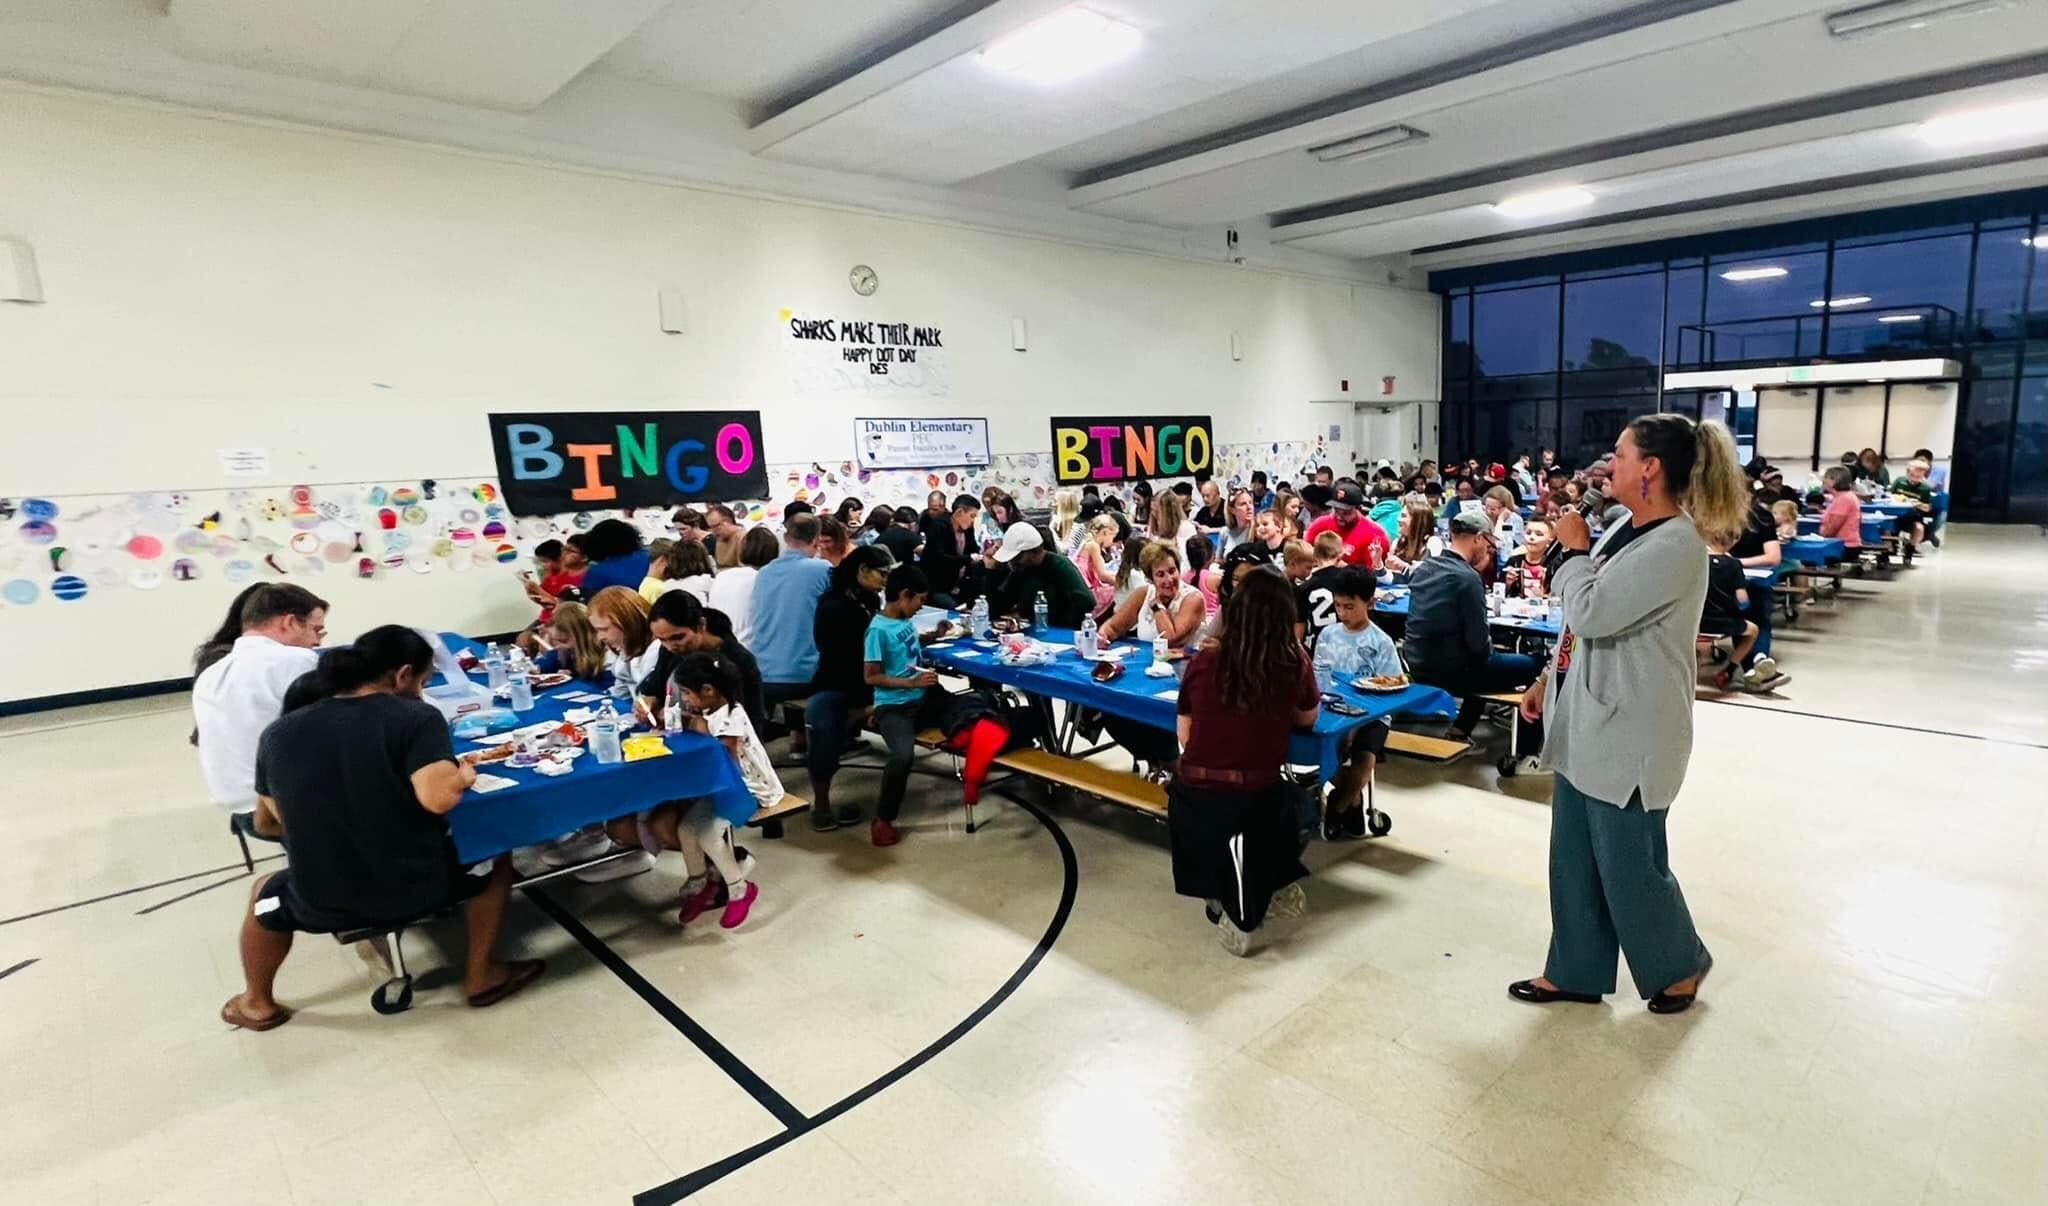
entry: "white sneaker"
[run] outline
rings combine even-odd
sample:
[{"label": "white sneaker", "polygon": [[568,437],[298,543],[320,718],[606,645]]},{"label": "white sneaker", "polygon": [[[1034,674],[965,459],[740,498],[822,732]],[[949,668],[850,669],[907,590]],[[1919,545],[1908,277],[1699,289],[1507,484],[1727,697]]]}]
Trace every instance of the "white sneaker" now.
[{"label": "white sneaker", "polygon": [[656,864],[655,855],[640,849],[626,856],[574,872],[573,877],[583,883],[594,884],[608,882],[644,873],[654,868]]},{"label": "white sneaker", "polygon": [[1304,889],[1299,881],[1294,881],[1275,893],[1269,902],[1267,916],[1272,919],[1288,920],[1300,918],[1306,914],[1309,908]]},{"label": "white sneaker", "polygon": [[1743,680],[1746,686],[1755,687],[1779,677],[1776,661],[1767,654],[1756,659],[1752,666],[1743,673]]},{"label": "white sneaker", "polygon": [[613,847],[609,838],[600,827],[570,833],[545,844],[539,849],[542,861],[555,868],[577,864],[600,856]]},{"label": "white sneaker", "polygon": [[1226,914],[1219,918],[1216,924],[1217,933],[1223,949],[1234,956],[1241,958],[1248,956],[1252,939],[1252,934],[1239,928]]},{"label": "white sneaker", "polygon": [[1523,755],[1515,760],[1516,775],[1538,775],[1551,773],[1550,768],[1544,765],[1540,757],[1535,755]]}]

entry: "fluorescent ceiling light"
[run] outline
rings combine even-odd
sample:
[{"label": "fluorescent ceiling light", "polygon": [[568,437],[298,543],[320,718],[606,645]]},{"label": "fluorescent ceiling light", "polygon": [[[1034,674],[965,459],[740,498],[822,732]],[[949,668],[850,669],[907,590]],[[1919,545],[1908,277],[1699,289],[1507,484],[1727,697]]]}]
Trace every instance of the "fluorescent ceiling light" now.
[{"label": "fluorescent ceiling light", "polygon": [[2023,236],[2021,240],[2023,244],[2041,249],[2048,249],[2048,236],[2036,237],[2031,237]]},{"label": "fluorescent ceiling light", "polygon": [[1517,218],[1548,216],[1590,206],[1596,202],[1594,194],[1583,187],[1567,186],[1511,196],[1493,205],[1495,211],[1506,217]]},{"label": "fluorescent ceiling light", "polygon": [[1049,86],[1073,80],[1128,57],[1137,51],[1143,38],[1136,28],[1083,7],[1068,7],[996,40],[980,51],[978,58],[985,67],[1034,84]]},{"label": "fluorescent ceiling light", "polygon": [[1723,279],[1733,282],[1744,282],[1767,279],[1783,278],[1788,275],[1788,270],[1778,265],[1730,270],[1721,274]]},{"label": "fluorescent ceiling light", "polygon": [[1945,20],[2014,8],[2019,0],[1884,0],[1829,14],[1825,19],[1828,32],[1836,38],[1850,38],[1874,34],[1921,29]]},{"label": "fluorescent ceiling light", "polygon": [[2048,101],[2028,101],[1946,115],[1929,120],[1918,127],[1917,133],[1922,141],[1935,147],[1955,147],[2025,137],[2048,132]]},{"label": "fluorescent ceiling light", "polygon": [[1877,321],[1881,323],[1916,323],[1922,321],[1923,316],[1916,314],[1892,314],[1879,316]]},{"label": "fluorescent ceiling light", "polygon": [[1865,295],[1854,295],[1827,299],[1814,299],[1808,303],[1811,308],[1840,308],[1865,304],[1873,301],[1872,297]]},{"label": "fluorescent ceiling light", "polygon": [[1426,140],[1429,136],[1426,132],[1404,125],[1398,125],[1307,148],[1308,152],[1321,162],[1330,163],[1411,145]]}]

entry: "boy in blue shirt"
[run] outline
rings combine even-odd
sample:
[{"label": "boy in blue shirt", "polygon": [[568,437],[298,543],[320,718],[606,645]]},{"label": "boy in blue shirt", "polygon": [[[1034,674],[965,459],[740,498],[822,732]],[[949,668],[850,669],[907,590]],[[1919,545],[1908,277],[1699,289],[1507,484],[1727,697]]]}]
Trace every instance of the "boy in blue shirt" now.
[{"label": "boy in blue shirt", "polygon": [[[1406,676],[1393,640],[1369,619],[1376,582],[1363,568],[1346,567],[1332,576],[1328,584],[1337,622],[1322,629],[1316,638],[1313,661],[1320,680],[1326,672],[1343,681],[1379,676]],[[1345,764],[1333,781],[1325,816],[1324,835],[1330,841],[1365,837],[1364,793],[1378,759],[1384,755],[1390,724],[1376,720],[1355,730],[1346,742]]]},{"label": "boy in blue shirt", "polygon": [[878,847],[892,846],[900,840],[893,822],[899,814],[913,760],[918,711],[926,690],[937,684],[937,674],[922,665],[922,639],[912,619],[924,605],[930,583],[922,570],[912,565],[899,565],[890,572],[884,587],[884,607],[871,620],[864,639],[864,680],[873,690],[872,722],[888,748],[875,819],[871,823],[871,841]]}]

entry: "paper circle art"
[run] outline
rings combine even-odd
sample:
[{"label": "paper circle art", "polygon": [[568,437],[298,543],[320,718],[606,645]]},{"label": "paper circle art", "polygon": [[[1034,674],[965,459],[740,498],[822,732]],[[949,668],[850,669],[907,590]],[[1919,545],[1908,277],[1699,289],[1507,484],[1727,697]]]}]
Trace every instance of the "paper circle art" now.
[{"label": "paper circle art", "polygon": [[88,585],[85,579],[76,575],[66,574],[55,577],[51,584],[51,592],[54,597],[63,601],[74,601],[82,598],[88,593]]},{"label": "paper circle art", "polygon": [[30,521],[48,522],[56,519],[59,513],[58,504],[49,500],[38,498],[25,498],[20,505],[20,511],[24,518]]},{"label": "paper circle art", "polygon": [[171,575],[174,580],[180,582],[188,582],[197,580],[200,576],[200,568],[196,562],[188,558],[179,558],[173,562],[171,569]]},{"label": "paper circle art", "polygon": [[519,551],[515,545],[508,543],[502,543],[496,546],[495,553],[496,560],[502,564],[510,564],[517,561],[519,557]]},{"label": "paper circle art", "polygon": [[34,582],[24,579],[15,579],[6,583],[4,588],[0,588],[0,597],[4,597],[8,603],[20,606],[26,606],[34,603],[39,593],[38,588]]},{"label": "paper circle art", "polygon": [[33,545],[49,545],[56,539],[56,527],[45,519],[32,519],[20,525],[19,534],[24,542]]},{"label": "paper circle art", "polygon": [[129,539],[126,546],[127,551],[131,556],[141,560],[153,560],[161,556],[164,550],[162,540],[156,536],[147,534],[137,534]]},{"label": "paper circle art", "polygon": [[223,569],[224,576],[229,582],[238,584],[248,582],[255,576],[256,568],[254,562],[246,559],[237,559],[227,562]]},{"label": "paper circle art", "polygon": [[420,492],[412,487],[398,487],[390,492],[389,501],[391,505],[401,508],[412,506],[420,501]]},{"label": "paper circle art", "polygon": [[145,566],[134,569],[129,576],[129,585],[140,590],[153,590],[159,587],[163,580],[163,572],[152,566]]}]

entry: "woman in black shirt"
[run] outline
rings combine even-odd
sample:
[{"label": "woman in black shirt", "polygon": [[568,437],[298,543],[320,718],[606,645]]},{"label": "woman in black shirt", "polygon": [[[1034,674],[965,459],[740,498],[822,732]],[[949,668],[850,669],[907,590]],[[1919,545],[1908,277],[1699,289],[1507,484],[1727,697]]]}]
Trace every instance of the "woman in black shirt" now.
[{"label": "woman in black shirt", "polygon": [[814,792],[811,814],[813,829],[824,831],[860,821],[858,805],[831,805],[831,786],[838,764],[865,721],[873,695],[865,680],[864,643],[869,622],[880,609],[880,590],[893,563],[887,549],[871,546],[854,550],[833,571],[828,591],[820,598],[814,622],[814,638],[819,658],[805,715],[810,737],[807,764]]}]

